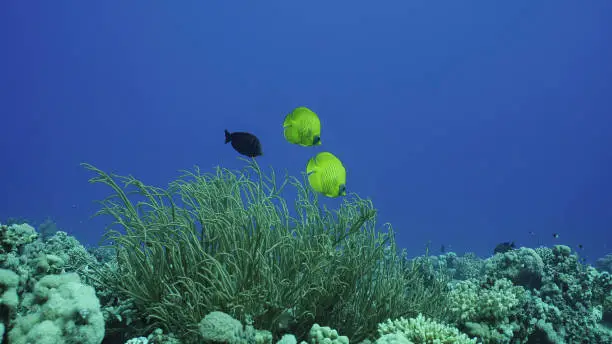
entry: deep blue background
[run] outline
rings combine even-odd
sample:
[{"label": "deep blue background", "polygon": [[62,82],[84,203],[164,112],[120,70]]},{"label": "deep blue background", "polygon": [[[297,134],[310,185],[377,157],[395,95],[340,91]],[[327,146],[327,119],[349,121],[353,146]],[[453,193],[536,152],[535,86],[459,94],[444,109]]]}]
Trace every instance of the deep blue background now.
[{"label": "deep blue background", "polygon": [[[299,176],[310,156],[329,149],[346,163],[349,190],[372,198],[383,222],[392,222],[401,245],[416,255],[430,239],[435,250],[443,243],[452,250],[489,254],[498,241],[515,240],[522,245],[561,243],[584,246],[591,259],[612,251],[612,1],[519,0],[511,1],[189,1],[4,1],[0,2],[0,159],[0,219],[19,215],[39,220],[50,216],[64,229],[88,243],[96,243],[103,232],[105,220],[88,220],[98,207],[91,201],[107,196],[111,190],[86,183],[90,175],[78,165],[87,161],[109,172],[133,175],[147,183],[164,186],[184,169],[197,165],[210,172],[216,164],[235,169],[243,165],[231,147],[223,144],[223,129],[252,131],[262,139],[265,153],[259,164]],[[319,113],[323,124],[322,147],[306,148],[286,143],[281,133],[284,115],[301,104]]]}]

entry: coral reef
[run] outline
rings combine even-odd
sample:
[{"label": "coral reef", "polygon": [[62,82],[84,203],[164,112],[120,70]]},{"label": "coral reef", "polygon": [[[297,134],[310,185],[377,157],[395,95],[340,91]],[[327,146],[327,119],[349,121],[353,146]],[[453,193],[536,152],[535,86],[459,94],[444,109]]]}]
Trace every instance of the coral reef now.
[{"label": "coral reef", "polygon": [[[279,183],[273,173],[266,175],[253,162],[241,173],[218,168],[213,174],[189,172],[166,188],[149,187],[133,177],[112,176],[89,165],[85,166],[96,174],[92,181],[110,186],[114,194],[102,203],[101,215],[109,215],[119,226],[108,231],[109,247],[86,248],[48,219],[36,228],[16,220],[0,226],[0,343],[78,344],[161,344],[220,343],[249,344],[347,344],[351,342],[390,344],[479,343],[612,343],[612,284],[610,255],[599,260],[595,267],[584,264],[568,246],[511,248],[484,259],[470,253],[460,256],[452,252],[411,258],[395,244],[392,227],[378,228],[373,203],[356,195],[348,195],[338,209],[330,210],[320,205],[316,195],[295,178],[284,177]],[[286,185],[293,186],[297,192],[294,208],[296,215],[290,215],[288,202],[279,195]]]},{"label": "coral reef", "polygon": [[610,307],[609,299],[612,294],[612,286],[610,275],[580,263],[577,255],[567,246],[558,245],[551,248],[541,247],[534,249],[524,247],[495,255],[485,260],[481,277],[454,282],[450,294],[449,320],[462,330],[486,343],[603,343],[612,342],[612,333],[605,323],[605,317],[609,317]]},{"label": "coral reef", "polygon": [[105,323],[98,297],[93,287],[85,283],[87,272],[87,263],[96,261],[75,238],[70,237],[64,232],[58,231],[44,242],[34,228],[27,224],[0,225],[0,287],[2,291],[2,297],[0,301],[1,339],[11,343],[51,343],[56,344],[69,343],[100,344],[105,336]]}]

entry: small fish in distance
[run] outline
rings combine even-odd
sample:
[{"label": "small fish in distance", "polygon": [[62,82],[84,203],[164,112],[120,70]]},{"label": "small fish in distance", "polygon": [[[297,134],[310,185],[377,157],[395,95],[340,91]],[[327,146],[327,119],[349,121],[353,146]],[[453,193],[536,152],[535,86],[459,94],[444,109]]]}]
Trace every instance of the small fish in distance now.
[{"label": "small fish in distance", "polygon": [[231,133],[227,130],[225,130],[225,144],[231,142],[232,147],[239,153],[248,157],[252,158],[263,155],[262,151],[262,147],[260,142],[258,138],[254,135],[250,133],[244,132],[235,132]]}]

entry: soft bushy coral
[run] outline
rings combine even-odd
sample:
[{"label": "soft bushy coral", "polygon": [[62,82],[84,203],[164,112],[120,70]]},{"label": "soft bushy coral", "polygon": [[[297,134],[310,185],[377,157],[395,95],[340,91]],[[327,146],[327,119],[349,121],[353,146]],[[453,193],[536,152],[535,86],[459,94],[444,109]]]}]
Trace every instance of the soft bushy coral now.
[{"label": "soft bushy coral", "polygon": [[463,281],[457,283],[453,286],[449,295],[449,311],[458,322],[475,321],[485,321],[491,323],[495,323],[507,320],[509,316],[516,312],[517,307],[522,301],[524,294],[524,288],[514,285],[507,279],[491,280],[481,283],[476,280],[472,279],[471,280]]},{"label": "soft bushy coral", "polygon": [[473,279],[456,283],[452,288],[449,297],[449,314],[459,327],[472,336],[478,337],[486,343],[509,343],[520,327],[514,323],[514,316],[525,301],[525,290],[520,286],[514,286],[510,280],[504,278],[497,280],[488,278],[481,281]]},{"label": "soft bushy coral", "polygon": [[495,278],[506,278],[510,280],[516,285],[523,286],[528,289],[536,289],[541,287],[544,270],[544,262],[534,249],[522,247],[521,248],[503,253],[499,253],[486,260],[484,268],[486,275]]},{"label": "soft bushy coral", "polygon": [[[434,286],[441,284],[397,254],[392,228],[380,232],[375,221],[376,211],[371,202],[354,194],[344,198],[337,210],[319,207],[318,195],[297,179],[286,177],[279,181],[272,172],[267,176],[256,163],[249,162],[249,167],[236,172],[221,168],[212,173],[203,173],[197,168],[171,183],[168,188],[149,187],[131,176],[123,177],[108,174],[90,165],[84,165],[96,174],[91,182],[108,184],[115,194],[103,202],[100,213],[113,216],[119,228],[107,234],[117,251],[118,273],[107,280],[118,293],[133,299],[141,314],[149,319],[148,326],[164,326],[186,341],[195,339],[198,323],[211,311],[224,310],[243,322],[250,315],[257,325],[274,332],[277,337],[289,331],[303,339],[314,323],[329,325],[359,341],[371,335],[380,321],[405,314],[408,309],[411,315],[420,312],[436,312],[440,307],[443,289]],[[292,217],[278,187],[293,185],[297,194],[294,211],[301,216]],[[288,322],[283,315],[291,315]]]},{"label": "soft bushy coral", "polygon": [[568,246],[558,245],[552,248],[540,248],[536,250],[545,263],[544,275],[541,288],[532,291],[530,299],[524,312],[520,314],[525,317],[524,321],[538,320],[537,327],[530,329],[534,336],[545,338],[550,341],[560,338],[568,342],[579,342],[583,340],[593,343],[612,342],[611,333],[601,323],[605,301],[612,291],[612,280],[604,273],[600,273],[592,267],[582,265]]},{"label": "soft bushy coral", "polygon": [[0,263],[3,263],[7,258],[8,254],[19,255],[23,246],[37,240],[38,235],[33,227],[25,223],[21,224],[0,225]]},{"label": "soft bushy coral", "polygon": [[480,278],[482,274],[484,262],[472,253],[467,253],[462,256],[459,256],[453,252],[430,257],[433,267],[437,270],[443,269],[448,276],[456,280],[464,280],[472,278]]},{"label": "soft bushy coral", "polygon": [[[609,274],[598,272],[594,268],[582,265],[576,255],[566,246],[558,245],[552,248],[539,247],[535,249],[521,248],[496,255],[484,261],[486,275],[482,279],[456,283],[450,297],[450,318],[466,333],[479,337],[486,343],[526,343],[539,341],[543,343],[572,342],[588,341],[594,343],[612,342],[609,331],[604,325],[611,316],[610,311],[612,304],[612,279]],[[514,294],[517,298],[507,297],[503,303],[488,302],[483,307],[480,298],[488,299],[492,293],[518,291],[517,287],[525,287],[524,292]],[[508,307],[495,307],[505,303]]]}]

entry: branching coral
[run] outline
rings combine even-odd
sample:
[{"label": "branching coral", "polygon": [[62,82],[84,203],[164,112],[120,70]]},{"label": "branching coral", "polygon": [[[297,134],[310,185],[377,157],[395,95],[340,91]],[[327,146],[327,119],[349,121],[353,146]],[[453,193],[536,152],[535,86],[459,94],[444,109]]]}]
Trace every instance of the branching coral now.
[{"label": "branching coral", "polygon": [[388,320],[380,324],[378,328],[379,334],[383,336],[391,334],[400,334],[410,341],[416,344],[474,344],[478,341],[474,338],[470,339],[468,336],[460,332],[454,327],[437,322],[432,319],[425,317],[420,313],[417,317],[408,319],[402,318],[394,320]]},{"label": "branching coral", "polygon": [[515,286],[507,279],[492,280],[490,284],[480,283],[474,279],[458,282],[451,290],[449,297],[449,312],[460,322],[471,321],[469,322],[482,321],[493,323],[504,321],[515,312],[520,304],[524,294],[523,288]]}]

